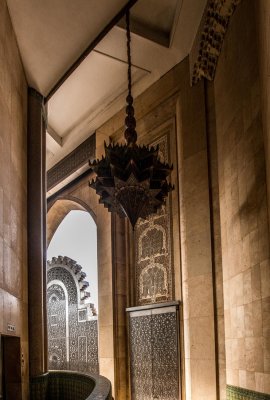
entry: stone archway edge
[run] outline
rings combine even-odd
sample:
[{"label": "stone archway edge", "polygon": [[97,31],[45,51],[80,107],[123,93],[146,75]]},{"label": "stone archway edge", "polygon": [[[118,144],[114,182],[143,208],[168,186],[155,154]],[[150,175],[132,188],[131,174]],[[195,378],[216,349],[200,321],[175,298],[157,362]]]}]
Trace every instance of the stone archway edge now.
[{"label": "stone archway edge", "polygon": [[231,17],[235,10],[242,0],[226,0],[222,1],[218,0],[208,0],[201,22],[189,56],[190,62],[190,67],[191,85],[194,85],[204,77],[211,82],[214,78],[218,60]]}]

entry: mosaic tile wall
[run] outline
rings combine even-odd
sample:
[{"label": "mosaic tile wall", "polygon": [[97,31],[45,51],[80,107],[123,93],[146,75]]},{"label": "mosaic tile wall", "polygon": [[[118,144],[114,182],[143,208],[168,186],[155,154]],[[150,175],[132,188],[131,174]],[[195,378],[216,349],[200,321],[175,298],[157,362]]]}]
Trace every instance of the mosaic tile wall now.
[{"label": "mosaic tile wall", "polygon": [[97,317],[93,316],[94,307],[89,304],[85,304],[80,298],[81,294],[81,289],[86,285],[81,280],[75,277],[65,264],[62,266],[56,263],[48,269],[47,278],[47,307],[48,329],[48,354],[49,358],[48,363],[49,370],[63,370],[65,369],[84,372],[90,372],[96,374],[99,372],[98,358],[98,332]]},{"label": "mosaic tile wall", "polygon": [[270,400],[270,394],[267,394],[249,390],[238,387],[233,386],[231,385],[227,385],[226,395],[226,399],[229,400]]},{"label": "mosaic tile wall", "polygon": [[111,400],[111,384],[109,380],[99,375],[76,373],[68,371],[49,371],[51,372],[32,378],[30,383],[31,393],[31,400],[86,400],[88,399]]},{"label": "mosaic tile wall", "polygon": [[[169,198],[163,208],[156,214],[151,216],[145,220],[140,219],[136,225],[135,230],[135,259],[136,281],[136,304],[141,305],[170,300],[174,298],[174,281],[172,265],[171,232],[171,207]],[[159,146],[160,160],[168,162],[169,158],[168,153],[168,133],[150,145]]]}]

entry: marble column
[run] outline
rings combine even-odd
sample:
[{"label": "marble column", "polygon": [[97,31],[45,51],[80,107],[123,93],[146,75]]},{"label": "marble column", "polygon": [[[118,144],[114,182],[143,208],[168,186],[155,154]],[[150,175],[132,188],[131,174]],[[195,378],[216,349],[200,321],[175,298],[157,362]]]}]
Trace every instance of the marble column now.
[{"label": "marble column", "polygon": [[47,328],[46,317],[46,227],[46,177],[45,158],[46,154],[45,117],[45,110],[42,96],[38,92],[31,88],[28,89],[28,130],[27,153],[28,186],[27,190],[28,194],[27,206],[28,238],[28,265],[29,309],[29,359],[30,377],[44,373],[47,369],[47,337],[46,332]]}]

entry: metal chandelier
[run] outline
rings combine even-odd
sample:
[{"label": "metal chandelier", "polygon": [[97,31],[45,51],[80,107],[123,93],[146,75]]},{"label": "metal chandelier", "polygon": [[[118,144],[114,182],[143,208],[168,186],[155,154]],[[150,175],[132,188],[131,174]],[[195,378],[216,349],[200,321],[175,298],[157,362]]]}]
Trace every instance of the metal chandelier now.
[{"label": "metal chandelier", "polygon": [[128,217],[133,229],[139,217],[145,219],[151,214],[157,212],[160,207],[164,204],[167,196],[174,187],[166,181],[173,167],[160,161],[158,155],[159,147],[140,146],[136,144],[137,139],[136,124],[136,120],[134,116],[133,99],[131,92],[131,55],[130,46],[131,38],[130,31],[129,10],[126,15],[127,51],[128,65],[128,91],[125,122],[126,127],[124,135],[126,143],[124,145],[118,144],[108,144],[104,143],[105,153],[101,160],[95,160],[89,163],[90,167],[96,174],[96,178],[89,182],[89,186],[94,189],[100,197],[99,202],[103,204],[111,212],[115,212],[122,217]]}]

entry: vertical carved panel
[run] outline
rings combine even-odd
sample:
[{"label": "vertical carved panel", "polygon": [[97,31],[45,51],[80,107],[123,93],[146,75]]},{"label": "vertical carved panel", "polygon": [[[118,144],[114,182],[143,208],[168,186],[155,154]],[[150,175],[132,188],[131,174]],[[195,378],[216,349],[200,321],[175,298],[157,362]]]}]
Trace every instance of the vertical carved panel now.
[{"label": "vertical carved panel", "polygon": [[48,333],[48,342],[49,364],[49,369],[66,369],[67,365],[67,353],[66,338],[67,330],[66,321],[67,313],[66,304],[66,300],[65,294],[62,288],[58,284],[54,284],[48,288],[47,293],[47,297]]},{"label": "vertical carved panel", "polygon": [[132,387],[132,400],[152,400],[152,370],[151,366],[152,362],[152,354],[151,331],[151,314],[148,315],[137,316],[130,318],[131,356],[131,365]]},{"label": "vertical carved panel", "polygon": [[178,346],[177,323],[176,312],[165,312],[167,313],[152,314],[152,328],[153,336],[152,334],[153,374],[153,399],[162,399],[171,400],[178,399],[179,390],[178,379]]},{"label": "vertical carved panel", "polygon": [[[166,203],[158,213],[150,216],[145,220],[140,219],[135,226],[135,259],[136,293],[136,304],[141,305],[170,300],[174,299],[174,277],[172,265],[171,217],[171,205],[169,196]],[[168,149],[168,137],[170,133],[168,130],[161,138],[150,144],[155,146],[159,145],[159,156],[162,162],[169,162]]]},{"label": "vertical carved panel", "polygon": [[[68,264],[61,265],[60,261],[65,263],[65,257],[60,260],[56,259],[55,263],[51,263],[47,275],[47,281],[48,285],[47,289],[48,331],[48,343],[49,369],[67,369],[98,374],[99,370],[98,357],[98,323],[97,318],[92,316],[89,320],[89,315],[94,309],[93,305],[81,302],[81,285],[80,275],[68,270]],[[76,262],[72,262],[70,266],[76,267]]]},{"label": "vertical carved panel", "polygon": [[131,378],[132,400],[152,400],[156,399],[165,400],[175,400],[179,399],[179,360],[178,333],[179,325],[176,306],[161,307],[142,310],[141,307],[135,307],[136,311],[131,310],[129,315],[130,327],[130,342]]}]

